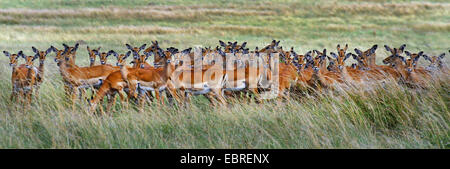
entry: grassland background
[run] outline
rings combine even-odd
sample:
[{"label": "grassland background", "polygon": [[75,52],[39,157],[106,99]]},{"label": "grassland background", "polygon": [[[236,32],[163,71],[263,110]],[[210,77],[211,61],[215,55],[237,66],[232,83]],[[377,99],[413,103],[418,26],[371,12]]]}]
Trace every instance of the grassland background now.
[{"label": "grassland background", "polygon": [[[133,108],[123,109],[119,103],[115,108],[116,112],[110,117],[91,115],[85,111],[86,103],[80,103],[76,111],[72,112],[64,98],[61,80],[56,64],[52,60],[53,53],[46,62],[45,81],[32,109],[25,112],[13,108],[15,103],[9,101],[11,87],[10,80],[11,71],[6,57],[0,57],[0,100],[0,148],[448,148],[450,143],[449,116],[449,84],[448,73],[444,73],[444,79],[429,91],[413,91],[394,85],[385,90],[379,89],[368,92],[357,91],[305,98],[280,105],[274,102],[258,105],[254,103],[234,104],[227,108],[211,107],[200,97],[192,106],[186,109],[176,106],[148,106],[142,115]],[[416,1],[412,0],[371,0],[367,1],[349,0],[262,1],[174,0],[133,1],[119,0],[115,1],[103,0],[82,1],[78,0],[41,0],[37,1],[13,0],[0,0],[0,51],[16,52],[23,49],[26,54],[32,54],[31,45],[43,50],[51,45],[61,48],[63,43],[73,44],[77,42],[81,43],[76,63],[80,65],[88,65],[86,45],[93,47],[102,46],[102,50],[126,51],[125,44],[140,45],[157,39],[163,47],[217,46],[219,39],[226,41],[247,41],[249,47],[262,46],[274,39],[281,39],[281,45],[287,47],[294,46],[297,52],[303,53],[313,49],[335,50],[336,44],[349,44],[350,48],[366,49],[377,43],[380,47],[377,52],[379,63],[387,54],[381,46],[385,44],[396,47],[407,43],[407,50],[414,52],[421,50],[430,55],[435,55],[449,51],[450,15],[450,2],[442,0]]]}]

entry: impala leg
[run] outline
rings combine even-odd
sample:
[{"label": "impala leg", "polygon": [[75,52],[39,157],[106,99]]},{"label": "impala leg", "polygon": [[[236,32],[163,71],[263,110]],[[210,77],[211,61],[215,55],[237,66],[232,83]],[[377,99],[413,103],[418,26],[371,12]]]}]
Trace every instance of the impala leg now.
[{"label": "impala leg", "polygon": [[159,104],[165,105],[164,104],[161,98],[160,93],[158,90],[155,90],[155,96],[158,103]]},{"label": "impala leg", "polygon": [[73,88],[71,95],[71,99],[72,103],[71,102],[72,106],[72,110],[75,110],[75,103],[78,95],[78,91],[77,88]]},{"label": "impala leg", "polygon": [[116,93],[114,92],[110,95],[112,96],[108,98],[108,103],[106,112],[107,114],[111,114],[110,111],[111,111],[111,107],[115,105],[114,102],[115,104]]},{"label": "impala leg", "polygon": [[125,97],[124,95],[124,91],[122,90],[121,89],[118,93],[121,101],[124,102],[126,110],[127,108],[128,110],[128,103],[129,105],[128,101],[128,97]]}]

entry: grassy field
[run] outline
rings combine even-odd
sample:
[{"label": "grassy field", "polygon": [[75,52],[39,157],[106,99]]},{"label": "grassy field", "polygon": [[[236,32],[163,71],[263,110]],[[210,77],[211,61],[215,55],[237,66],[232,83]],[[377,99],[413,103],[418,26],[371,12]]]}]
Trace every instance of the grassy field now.
[{"label": "grassy field", "polygon": [[[0,148],[450,148],[450,114],[448,108],[450,100],[450,80],[447,72],[428,90],[414,90],[391,84],[384,88],[365,90],[338,91],[318,96],[306,96],[279,104],[275,101],[269,101],[263,104],[234,102],[228,107],[210,107],[203,97],[194,98],[194,104],[187,108],[171,105],[166,106],[148,105],[144,113],[138,113],[134,107],[126,109],[118,103],[112,116],[101,116],[89,114],[86,109],[88,103],[80,102],[76,111],[72,111],[63,93],[62,81],[51,53],[46,62],[45,80],[40,91],[41,95],[35,100],[30,111],[15,110],[15,102],[9,102],[11,69],[5,56],[0,57]],[[0,5],[0,51],[6,50],[15,53],[20,50],[32,55],[31,45],[43,50],[52,45],[62,49],[62,43],[74,44],[81,43],[76,63],[80,65],[88,65],[86,46],[95,47],[102,46],[103,51],[113,49],[119,52],[126,52],[125,42],[137,46],[157,39],[162,47],[217,46],[219,39],[226,41],[247,41],[250,48],[265,46],[273,39],[279,39],[284,47],[294,47],[300,54],[313,49],[335,51],[336,45],[348,43],[351,48],[366,49],[377,43],[380,47],[377,51],[378,65],[387,54],[381,46],[386,44],[394,48],[407,43],[406,49],[413,52],[423,51],[430,56],[449,51],[450,15],[450,2],[442,0],[417,1],[413,0],[343,0],[266,1],[206,0],[195,1],[167,0],[138,1],[112,0],[47,0],[33,1],[1,0]],[[420,64],[426,64],[421,58]]]}]

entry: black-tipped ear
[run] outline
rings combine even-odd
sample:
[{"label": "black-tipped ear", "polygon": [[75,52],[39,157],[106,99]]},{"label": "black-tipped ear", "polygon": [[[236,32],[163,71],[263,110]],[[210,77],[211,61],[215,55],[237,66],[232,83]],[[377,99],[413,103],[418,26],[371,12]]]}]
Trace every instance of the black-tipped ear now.
[{"label": "black-tipped ear", "polygon": [[318,55],[320,55],[320,52],[317,50],[312,50]]},{"label": "black-tipped ear", "polygon": [[128,51],[125,56],[124,59],[130,56],[131,52],[132,51]]},{"label": "black-tipped ear", "polygon": [[126,46],[129,50],[133,50],[133,48],[128,44],[126,44]]},{"label": "black-tipped ear", "polygon": [[87,46],[88,53],[89,52],[91,51],[89,46]]},{"label": "black-tipped ear", "polygon": [[322,53],[324,54],[322,55],[326,55],[327,52],[326,51],[328,50],[324,49]]},{"label": "black-tipped ear", "polygon": [[420,56],[422,56],[424,52],[422,51],[421,51],[417,54]]},{"label": "black-tipped ear", "polygon": [[24,56],[23,51],[19,51],[18,53],[18,57],[19,56],[25,59],[25,54]]},{"label": "black-tipped ear", "polygon": [[429,56],[425,54],[421,55],[423,56],[425,60],[431,61],[432,60],[428,57]]},{"label": "black-tipped ear", "polygon": [[445,57],[445,53],[441,53],[443,54],[439,55],[439,58],[442,59]]},{"label": "black-tipped ear", "polygon": [[243,49],[246,47],[247,43],[248,42],[244,42],[241,46],[242,50]]},{"label": "black-tipped ear", "polygon": [[346,44],[344,48],[344,50],[345,52],[348,48],[348,44]]},{"label": "black-tipped ear", "polygon": [[73,51],[76,51],[78,49],[79,45],[79,43],[76,43],[74,47]]},{"label": "black-tipped ear", "polygon": [[94,49],[93,51],[95,55],[101,56],[100,55],[99,51],[98,51]]},{"label": "black-tipped ear", "polygon": [[337,47],[337,51],[340,51],[340,44],[338,44]]},{"label": "black-tipped ear", "polygon": [[111,51],[108,51],[107,56],[105,57],[107,57],[112,54],[117,57],[117,56],[113,50],[109,50]]},{"label": "black-tipped ear", "polygon": [[6,51],[4,51],[2,52],[6,55],[5,56],[9,58],[10,57],[10,53]]},{"label": "black-tipped ear", "polygon": [[353,59],[358,61],[358,57],[357,59],[358,56],[354,54],[351,54]]},{"label": "black-tipped ear", "polygon": [[49,47],[46,51],[46,55],[54,51],[53,48],[53,46]]},{"label": "black-tipped ear", "polygon": [[418,55],[418,56],[414,58],[414,62],[417,62],[419,59],[421,55]]},{"label": "black-tipped ear", "polygon": [[406,46],[406,44],[402,44],[404,45],[401,45],[399,49],[401,55],[402,52],[403,53],[404,50]]},{"label": "black-tipped ear", "polygon": [[353,53],[347,53],[345,56],[344,61],[349,58],[352,54]]},{"label": "black-tipped ear", "polygon": [[225,47],[226,47],[226,45],[223,41],[219,40],[219,42],[220,46]]},{"label": "black-tipped ear", "polygon": [[378,46],[376,43],[375,45],[373,45],[371,49],[371,53],[375,53],[376,50]]},{"label": "black-tipped ear", "polygon": [[392,49],[388,46],[386,45],[384,45],[384,46],[386,50],[387,51],[393,53]]},{"label": "black-tipped ear", "polygon": [[361,51],[359,49],[355,48],[354,50],[356,53],[357,54],[362,56],[363,55]]},{"label": "black-tipped ear", "polygon": [[69,48],[70,47],[66,44],[64,43],[62,44],[65,48]]},{"label": "black-tipped ear", "polygon": [[405,53],[407,56],[411,56],[411,53],[409,51],[405,51]]},{"label": "black-tipped ear", "polygon": [[333,52],[331,52],[330,55],[336,59],[339,57]]},{"label": "black-tipped ear", "polygon": [[39,52],[33,45],[32,49],[34,53],[39,53]]},{"label": "black-tipped ear", "polygon": [[139,50],[143,50],[146,46],[146,44],[143,44],[139,49]]}]

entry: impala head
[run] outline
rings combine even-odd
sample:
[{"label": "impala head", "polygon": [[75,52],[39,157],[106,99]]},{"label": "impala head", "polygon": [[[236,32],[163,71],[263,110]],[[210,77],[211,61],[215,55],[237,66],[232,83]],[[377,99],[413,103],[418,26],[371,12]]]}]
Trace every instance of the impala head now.
[{"label": "impala head", "polygon": [[171,52],[169,51],[164,51],[160,48],[158,48],[156,54],[155,52],[155,56],[154,63],[155,67],[159,67],[163,66],[167,63],[170,63],[171,62],[170,58],[171,56]]},{"label": "impala head", "polygon": [[[343,69],[345,66],[345,61],[353,54],[349,53],[346,54],[346,50],[348,49],[348,45],[346,44],[343,50],[342,48],[341,50],[340,45],[337,45],[337,47],[338,55],[332,52],[329,54],[335,59],[333,60],[329,60],[334,62],[337,62],[333,64],[335,64],[339,71],[343,70]],[[330,64],[331,66],[331,63]]]},{"label": "impala head", "polygon": [[50,53],[55,51],[55,48],[52,46],[46,50],[44,51],[40,51],[33,46],[32,49],[35,54],[35,56],[39,58],[41,64],[42,63],[45,61],[47,55]]},{"label": "impala head", "polygon": [[68,52],[70,53],[67,53],[67,54],[75,56],[73,55],[76,55],[77,50],[79,46],[79,43],[76,43],[74,47],[71,47],[66,44],[63,44],[64,48],[68,48]]},{"label": "impala head", "polygon": [[128,44],[126,44],[127,49],[129,49],[132,53],[134,58],[138,58],[140,56],[139,54],[141,50],[145,49],[146,45],[146,44],[141,45],[143,46],[137,47],[133,47]]},{"label": "impala head", "polygon": [[445,56],[445,53],[443,53],[438,56],[431,56],[431,57],[427,55],[423,54],[424,59],[430,61],[430,65],[426,67],[428,68],[427,69],[443,68],[443,64],[442,60]]},{"label": "impala head", "polygon": [[399,49],[393,48],[395,49],[390,48],[389,46],[385,45],[384,46],[386,50],[387,51],[391,53],[391,55],[384,59],[383,62],[385,64],[389,64],[393,66],[395,66],[399,64],[402,64],[402,58],[404,59],[401,55],[403,52],[406,46],[406,44],[403,44]]},{"label": "impala head", "polygon": [[125,64],[126,66],[126,59],[131,55],[131,51],[129,51],[125,54],[121,54],[119,55],[115,52],[113,50],[114,54],[113,55],[117,58],[117,62],[116,65],[120,67],[124,66]]},{"label": "impala head", "polygon": [[378,46],[379,45],[373,45],[372,47],[363,52],[360,50],[356,48],[354,50],[359,57],[364,59],[368,59],[370,56],[375,57],[376,53],[375,53]]},{"label": "impala head", "polygon": [[297,55],[296,59],[295,57],[294,60],[294,64],[295,62],[298,69],[299,70],[300,70],[306,67],[306,64],[304,63],[308,63],[305,61],[307,60],[306,57],[311,57],[311,55],[312,51],[309,51],[303,55]]},{"label": "impala head", "polygon": [[[359,52],[355,52],[357,53],[357,55],[353,54],[351,54],[353,59],[357,61],[359,63],[357,64],[352,64],[352,68],[357,68],[359,66],[360,69],[365,70],[369,70],[370,68],[369,69],[368,58],[360,55],[363,53]],[[354,50],[356,51],[356,49]]]},{"label": "impala head", "polygon": [[88,51],[90,64],[93,65],[95,64],[96,56],[98,55],[93,51],[100,51],[101,47],[99,47],[96,49],[91,49],[88,45],[87,48]]},{"label": "impala head", "polygon": [[321,58],[320,60],[320,64],[322,67],[326,67],[327,63],[326,60],[327,56],[326,54],[327,52],[325,48],[323,51],[324,52],[321,52],[317,50],[313,50],[317,55],[316,54],[316,58]]},{"label": "impala head", "polygon": [[18,65],[18,58],[21,57],[17,54],[10,54],[9,52],[5,51],[3,51],[4,55],[10,59],[9,64],[11,67],[14,67]]},{"label": "impala head", "polygon": [[423,55],[423,51],[421,51],[418,53],[410,53],[409,51],[405,51],[405,54],[410,57],[410,59],[414,60],[418,60],[420,57],[421,56]]},{"label": "impala head", "polygon": [[415,70],[417,62],[418,62],[418,59],[419,57],[412,59],[411,58],[404,61],[405,63],[405,68],[407,72],[413,72]]},{"label": "impala head", "polygon": [[314,71],[314,72],[318,72],[320,69],[322,65],[321,63],[323,62],[324,58],[325,57],[319,56],[321,57],[316,57],[312,59],[311,63],[313,67],[312,67]]},{"label": "impala head", "polygon": [[115,52],[111,50],[110,51],[106,53],[107,52],[103,52],[101,53],[96,50],[94,50],[94,53],[99,56],[100,61],[101,65],[105,65],[109,56]]},{"label": "impala head", "polygon": [[70,59],[67,59],[68,55],[67,57],[68,53],[68,48],[66,48],[63,50],[58,50],[57,48],[53,47],[56,54],[55,57],[54,61],[58,63],[56,64],[59,65],[59,64],[68,60]]},{"label": "impala head", "polygon": [[39,57],[40,56],[34,55],[35,56],[31,55],[27,56],[21,51],[19,51],[18,55],[23,58],[25,59],[25,67],[29,69],[33,68],[33,61]]}]

